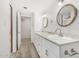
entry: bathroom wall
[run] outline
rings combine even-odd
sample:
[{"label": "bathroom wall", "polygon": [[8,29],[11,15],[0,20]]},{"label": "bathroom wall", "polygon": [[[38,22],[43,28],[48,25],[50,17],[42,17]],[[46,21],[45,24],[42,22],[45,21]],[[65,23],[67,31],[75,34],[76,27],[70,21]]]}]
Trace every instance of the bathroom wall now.
[{"label": "bathroom wall", "polygon": [[[49,18],[50,22],[49,20],[50,24],[47,26],[50,26],[43,30],[51,32],[55,32],[55,31],[57,27],[59,28],[61,27],[57,24],[56,20],[56,16],[58,11],[63,5],[68,4],[73,4],[77,9],[78,10],[77,14],[78,12],[77,17],[73,24],[67,27],[61,28],[62,32],[64,36],[69,36],[70,37],[77,38],[78,40],[79,36],[79,32],[78,34],[79,30],[79,25],[78,27],[79,23],[79,9],[78,5],[79,7],[78,1],[79,3],[79,0],[65,0],[63,4],[61,5],[55,5],[56,9],[55,7],[56,10],[55,11],[53,5],[51,6],[47,12],[47,14]],[[50,21],[53,20],[52,22]],[[51,25],[52,23],[52,27]],[[53,13],[53,11],[54,11],[54,12]]]},{"label": "bathroom wall", "polygon": [[79,39],[79,32],[78,34],[79,30],[79,25],[78,27],[79,23],[79,6],[78,8],[79,4],[79,2],[78,4],[79,0],[69,0],[71,1],[65,0],[66,1],[65,5],[67,3],[71,3],[72,4],[76,7],[78,12],[77,13],[77,17],[72,25],[69,26],[65,28],[63,28],[63,31],[64,35],[74,37],[72,38],[76,38]]},{"label": "bathroom wall", "polygon": [[[78,10],[77,14],[78,12],[78,14],[76,19],[74,23],[71,25],[67,27],[63,28],[61,28],[63,35],[68,36],[74,37],[75,38],[79,38],[79,32],[78,34],[79,29],[78,24],[79,26],[79,19],[78,21],[79,17],[78,19],[79,15],[79,7],[78,9],[79,3],[78,4],[79,0],[66,0],[62,3],[64,4],[59,5],[58,2],[58,0],[49,0],[51,1],[47,0],[39,0],[41,1],[33,0],[35,1],[31,1],[32,6],[31,6],[33,10],[35,13],[35,30],[38,31],[42,29],[42,16],[44,12],[48,17],[50,21],[49,22],[49,23],[48,27],[43,29],[43,30],[51,32],[55,32],[56,29],[61,27],[57,24],[56,19],[57,13],[62,6],[66,4],[70,4],[69,3],[74,5],[74,7],[75,5]],[[26,6],[28,5],[26,4],[25,4]],[[39,3],[38,4],[38,2],[39,2]],[[39,6],[39,7],[38,8],[38,6]],[[30,9],[31,9],[31,8],[30,7]]]},{"label": "bathroom wall", "polygon": [[[44,14],[47,15],[48,19],[48,26],[46,28],[42,28],[43,31],[51,32],[55,32],[56,28],[58,27],[56,23],[56,15],[58,14],[56,14],[59,9],[58,0],[53,0],[55,1],[52,1],[51,5],[49,7],[46,12],[45,11],[44,11],[41,13],[45,13],[44,12],[46,13]],[[41,17],[42,21],[43,19],[42,18],[43,14],[42,14]]]},{"label": "bathroom wall", "polygon": [[[35,2],[34,0],[34,4],[37,4],[33,6],[35,10],[34,10],[36,14],[35,17],[36,18],[35,21],[35,31],[40,31],[42,28],[42,19],[43,21],[42,17],[43,13],[48,13],[48,11],[51,6],[51,5],[54,7],[52,8],[53,10],[55,5],[53,5],[51,4],[56,3],[58,2],[55,0],[49,0],[51,1],[47,0],[39,0],[41,1],[37,1]],[[32,0],[32,2],[33,2],[33,1]],[[49,30],[50,30],[50,29],[49,28]]]},{"label": "bathroom wall", "polygon": [[10,13],[9,0],[0,0],[0,58],[3,57],[8,57],[10,53]]}]

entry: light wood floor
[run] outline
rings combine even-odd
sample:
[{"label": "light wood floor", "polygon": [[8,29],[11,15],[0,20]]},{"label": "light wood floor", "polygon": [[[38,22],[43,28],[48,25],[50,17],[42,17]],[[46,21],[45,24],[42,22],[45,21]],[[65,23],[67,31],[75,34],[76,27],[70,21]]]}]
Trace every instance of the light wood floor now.
[{"label": "light wood floor", "polygon": [[34,46],[31,42],[31,39],[27,38],[29,39],[22,39],[20,47],[17,52],[13,53],[12,53],[10,57],[13,58],[39,58],[39,56]]}]

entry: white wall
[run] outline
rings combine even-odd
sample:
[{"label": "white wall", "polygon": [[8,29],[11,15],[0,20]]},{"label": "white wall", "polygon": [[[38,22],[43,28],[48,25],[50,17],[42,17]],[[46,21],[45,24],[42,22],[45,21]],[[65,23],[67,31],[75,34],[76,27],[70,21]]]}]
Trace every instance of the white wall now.
[{"label": "white wall", "polygon": [[0,57],[8,57],[8,56],[10,53],[10,13],[9,0],[0,0]]},{"label": "white wall", "polygon": [[[57,26],[56,21],[56,14],[59,7],[58,4],[58,0],[53,0],[51,4],[47,10],[46,13],[44,10],[43,13],[44,11],[48,18],[48,27],[47,28],[43,28],[43,31],[54,32],[56,29],[57,27],[56,24]],[[42,13],[42,15],[41,18],[43,15]],[[43,20],[42,17],[41,19]]]},{"label": "white wall", "polygon": [[32,9],[34,9],[35,15],[35,31],[40,31],[42,28],[42,14],[43,12],[47,12],[50,7],[53,3],[53,2],[57,0],[49,0],[51,1],[47,0],[36,0],[32,1],[32,6],[33,4]]},{"label": "white wall", "polygon": [[64,34],[65,35],[70,36],[74,38],[78,38],[79,40],[79,32],[78,34],[79,30],[79,25],[78,27],[79,23],[79,2],[78,4],[79,0],[69,0],[71,1],[66,0],[67,3],[71,3],[72,4],[76,7],[78,12],[77,11],[78,15],[77,13],[77,18],[75,20],[73,24],[68,27],[62,29]]},{"label": "white wall", "polygon": [[[49,20],[53,20],[54,21],[50,24],[49,25],[51,26],[47,27],[49,28],[43,29],[47,31],[54,32],[57,26],[58,27],[60,28],[61,27],[57,24],[56,20],[56,16],[59,9],[60,8],[64,5],[67,4],[72,4],[77,8],[78,12],[77,11],[78,14],[76,19],[73,24],[67,27],[61,28],[62,32],[64,36],[70,36],[68,37],[78,38],[79,40],[79,32],[78,34],[79,30],[79,25],[78,27],[79,23],[79,6],[78,8],[79,4],[79,2],[78,4],[79,0],[65,0],[63,4],[59,6],[56,5],[55,8],[56,6],[55,10],[56,9],[55,11],[53,5],[51,6],[47,12],[48,17],[49,15]],[[52,27],[51,25],[52,23]],[[53,11],[54,11],[54,12],[53,13]],[[51,29],[50,30],[50,28],[51,28]]]}]

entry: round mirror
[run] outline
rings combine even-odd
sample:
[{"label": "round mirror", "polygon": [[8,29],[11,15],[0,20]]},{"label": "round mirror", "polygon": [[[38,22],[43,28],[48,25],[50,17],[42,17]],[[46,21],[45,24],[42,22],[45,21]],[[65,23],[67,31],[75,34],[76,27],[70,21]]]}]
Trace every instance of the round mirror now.
[{"label": "round mirror", "polygon": [[58,25],[63,26],[61,27],[66,27],[72,24],[74,21],[77,15],[77,8],[74,6],[70,4],[66,4],[68,5],[63,6],[59,11],[57,15],[57,21]]},{"label": "round mirror", "polygon": [[46,17],[43,17],[43,26],[45,29],[48,25],[48,17],[44,16]]}]

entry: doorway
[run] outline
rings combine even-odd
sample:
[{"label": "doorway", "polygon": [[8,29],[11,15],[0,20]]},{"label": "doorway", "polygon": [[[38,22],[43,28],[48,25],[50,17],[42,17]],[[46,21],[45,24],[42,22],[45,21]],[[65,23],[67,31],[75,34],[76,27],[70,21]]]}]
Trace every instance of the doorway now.
[{"label": "doorway", "polygon": [[[21,52],[21,57],[27,58],[25,57],[31,57],[31,17],[23,16],[21,16],[21,22],[17,24],[21,24],[20,28],[19,29],[21,28],[21,33],[17,33],[21,35],[21,43],[19,49],[18,50],[20,54]],[[19,38],[18,41],[19,43]]]},{"label": "doorway", "polygon": [[29,17],[21,16],[21,40],[25,39],[28,40],[26,39],[31,39],[31,17]]},{"label": "doorway", "polygon": [[16,15],[16,20],[17,18],[16,23],[16,51],[19,49],[24,38],[25,39],[27,40],[28,38],[31,42],[31,22],[32,16],[31,15],[27,16],[28,15],[21,14],[21,12],[17,12]]}]

